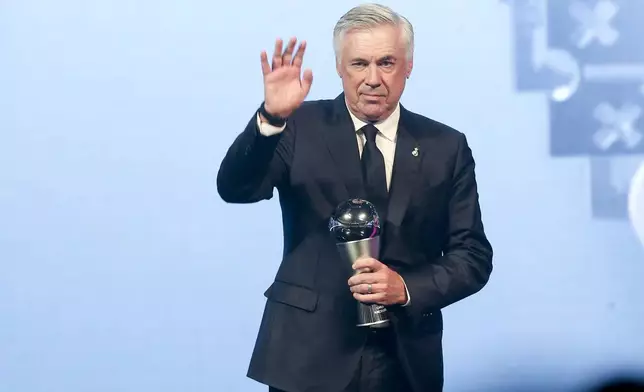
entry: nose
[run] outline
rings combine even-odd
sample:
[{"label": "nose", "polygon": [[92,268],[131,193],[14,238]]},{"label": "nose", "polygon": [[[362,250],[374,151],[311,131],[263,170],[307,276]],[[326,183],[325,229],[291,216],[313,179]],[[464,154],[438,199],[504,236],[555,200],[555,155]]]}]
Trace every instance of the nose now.
[{"label": "nose", "polygon": [[374,64],[372,64],[368,67],[367,72],[367,74],[365,80],[365,84],[372,88],[376,88],[380,86],[381,82],[381,80],[378,67]]}]

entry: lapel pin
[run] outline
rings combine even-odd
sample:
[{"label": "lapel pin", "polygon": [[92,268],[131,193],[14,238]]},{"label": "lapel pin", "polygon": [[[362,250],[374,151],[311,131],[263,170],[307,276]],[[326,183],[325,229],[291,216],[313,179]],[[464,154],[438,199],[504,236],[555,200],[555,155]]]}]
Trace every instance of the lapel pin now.
[{"label": "lapel pin", "polygon": [[414,147],[413,152],[412,150],[412,154],[415,158],[416,157],[419,155],[419,149],[418,147]]}]

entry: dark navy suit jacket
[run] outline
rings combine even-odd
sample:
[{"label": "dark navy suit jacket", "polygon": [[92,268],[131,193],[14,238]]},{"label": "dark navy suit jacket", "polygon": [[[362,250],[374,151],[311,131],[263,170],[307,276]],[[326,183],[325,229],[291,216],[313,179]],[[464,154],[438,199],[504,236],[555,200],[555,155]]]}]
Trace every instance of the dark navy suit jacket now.
[{"label": "dark navy suit jacket", "polygon": [[[339,392],[351,379],[357,366],[367,333],[356,325],[356,303],[346,283],[352,271],[340,258],[328,228],[329,217],[338,204],[352,197],[365,197],[360,168],[360,159],[354,127],[342,95],[335,99],[304,102],[290,117],[283,133],[269,137],[259,134],[255,114],[230,147],[220,166],[217,178],[218,193],[228,203],[251,203],[272,198],[275,189],[279,192],[284,238],[283,257],[273,282],[265,293],[267,301],[247,375],[251,378],[286,391],[299,392]],[[479,291],[487,283],[492,270],[492,248],[484,232],[475,177],[475,162],[464,134],[436,121],[411,112],[401,106],[394,165],[379,259],[403,276],[411,297],[410,305],[389,307],[399,360],[415,392],[441,391],[443,386],[442,330],[443,324],[441,309]]]}]

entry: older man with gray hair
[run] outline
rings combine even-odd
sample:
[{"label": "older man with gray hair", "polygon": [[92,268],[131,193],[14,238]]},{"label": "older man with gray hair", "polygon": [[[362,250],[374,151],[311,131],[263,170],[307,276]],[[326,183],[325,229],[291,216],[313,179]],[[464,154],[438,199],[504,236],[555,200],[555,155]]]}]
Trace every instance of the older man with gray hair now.
[{"label": "older man with gray hair", "polygon": [[[307,42],[290,39],[286,45],[277,39],[271,60],[265,52],[260,53],[264,83],[264,101],[231,146],[221,164],[217,178],[218,191],[223,200],[230,203],[252,203],[272,198],[275,189],[279,192],[285,248],[277,274],[265,294],[267,301],[247,375],[277,392],[441,391],[443,387],[442,336],[442,309],[483,289],[492,271],[492,249],[483,228],[472,152],[464,134],[446,125],[405,109],[399,102],[413,67],[414,31],[408,20],[385,6],[368,4],[353,8],[338,20],[333,37],[337,69],[344,91],[334,99],[305,101],[313,80],[312,70],[301,70]],[[327,224],[337,205],[353,197],[372,201],[381,217],[380,254],[358,259],[350,269],[340,256]],[[356,301],[384,306],[390,321],[382,328],[357,326]]]}]

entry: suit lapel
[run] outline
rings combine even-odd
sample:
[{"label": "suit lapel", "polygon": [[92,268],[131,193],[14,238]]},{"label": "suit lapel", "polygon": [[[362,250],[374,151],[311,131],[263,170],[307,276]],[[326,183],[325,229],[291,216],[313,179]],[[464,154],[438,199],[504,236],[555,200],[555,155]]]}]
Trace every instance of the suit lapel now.
[{"label": "suit lapel", "polygon": [[393,169],[391,181],[387,219],[387,222],[399,227],[402,222],[405,214],[412,194],[417,186],[420,169],[420,165],[423,155],[423,151],[420,147],[419,140],[418,129],[411,124],[411,115],[401,106],[400,120],[399,122]]},{"label": "suit lapel", "polygon": [[364,198],[365,194],[361,170],[360,158],[355,129],[344,100],[344,94],[340,94],[333,102],[333,108],[331,116],[330,125],[324,133],[326,141],[326,145],[334,161],[338,173],[347,191],[347,198]]}]

